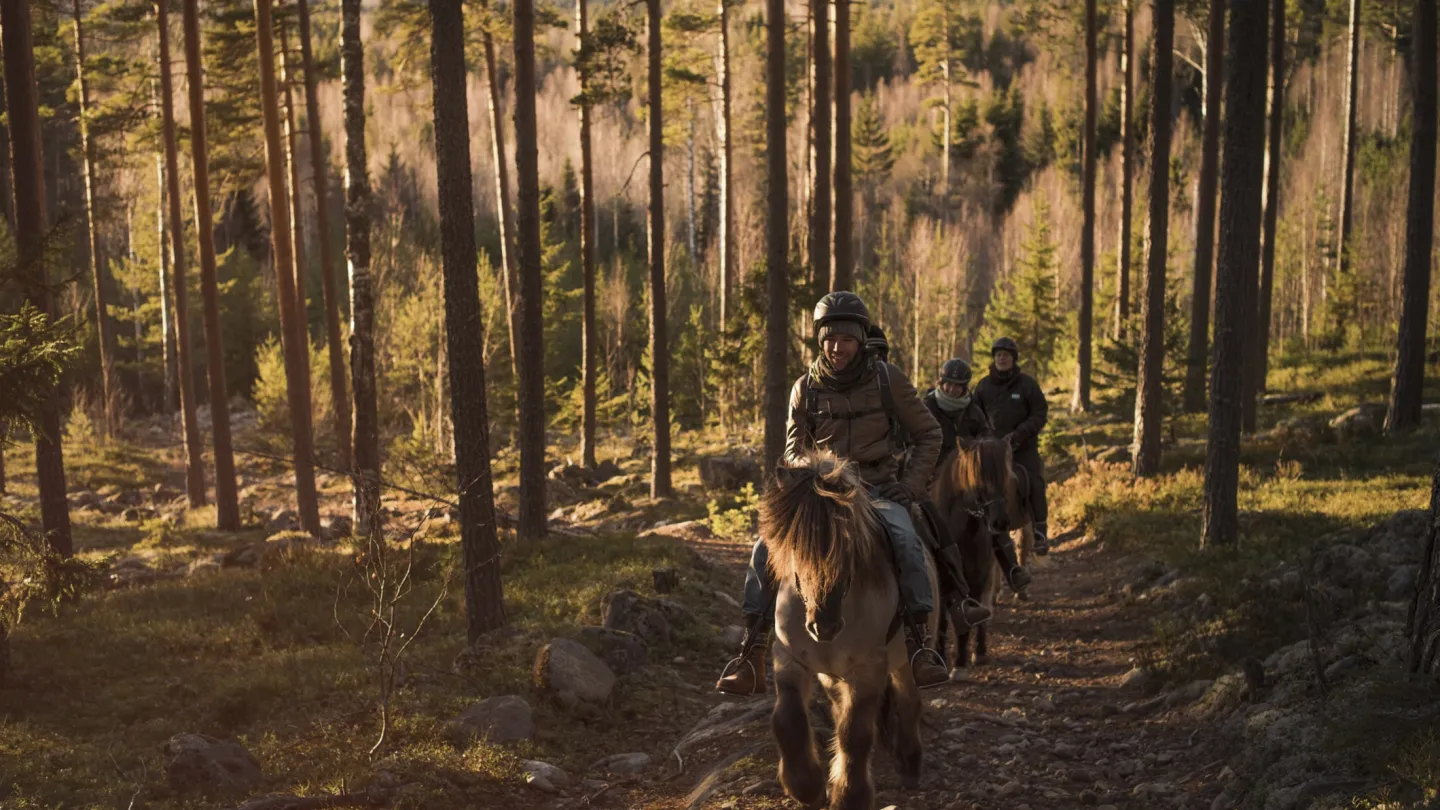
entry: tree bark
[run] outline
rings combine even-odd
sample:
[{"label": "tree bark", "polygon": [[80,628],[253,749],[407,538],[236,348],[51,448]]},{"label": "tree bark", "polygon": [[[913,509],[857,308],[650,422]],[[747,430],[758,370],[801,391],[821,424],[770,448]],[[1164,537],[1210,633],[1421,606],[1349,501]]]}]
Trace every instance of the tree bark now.
[{"label": "tree bark", "polygon": [[[445,298],[446,341],[451,379],[450,406],[454,425],[467,617],[467,638],[471,642],[506,623],[500,572],[500,548],[496,532],[490,464],[482,338],[482,315],[479,307],[469,142],[462,0],[429,0],[436,164]],[[516,20],[533,17],[533,0],[516,0]]]},{"label": "tree bark", "polygon": [[169,414],[178,409],[178,365],[176,361],[176,343],[173,312],[173,301],[170,265],[170,252],[167,240],[166,190],[167,186],[163,149],[156,156],[157,178],[157,225],[158,287],[161,299],[162,371],[163,376],[161,413]]},{"label": "tree bark", "polygon": [[1272,0],[1270,34],[1270,99],[1266,163],[1261,255],[1256,318],[1254,324],[1254,339],[1246,372],[1242,419],[1242,432],[1254,433],[1256,429],[1258,396],[1266,390],[1271,321],[1283,147],[1283,128],[1285,89],[1285,0]]},{"label": "tree bark", "polygon": [[80,135],[88,249],[95,296],[95,314],[101,367],[102,425],[106,437],[114,436],[118,426],[117,402],[119,391],[113,364],[114,340],[107,309],[104,279],[105,263],[101,255],[96,220],[97,215],[96,192],[97,183],[95,150],[89,127],[90,98],[85,66],[86,50],[80,0],[72,0],[73,30],[75,35],[79,131]]},{"label": "tree bark", "polygon": [[719,319],[722,334],[729,323],[731,286],[734,277],[735,251],[735,226],[734,203],[731,186],[733,181],[733,150],[731,133],[732,83],[730,64],[729,3],[734,0],[718,0],[719,43],[716,59],[717,81],[720,87],[719,108],[716,115],[716,139],[719,146],[719,205],[718,262],[720,281]]},{"label": "tree bark", "polygon": [[486,66],[488,109],[490,119],[492,160],[495,170],[497,209],[501,233],[501,266],[500,271],[505,307],[509,357],[512,377],[519,382],[518,349],[519,338],[516,331],[516,290],[519,284],[516,274],[515,249],[516,245],[515,218],[510,206],[510,184],[504,137],[502,97],[493,37],[488,29],[482,32],[482,44]]},{"label": "tree bark", "polygon": [[786,20],[784,0],[766,0],[766,69],[765,73],[766,115],[767,218],[766,222],[767,290],[765,369],[765,417],[764,460],[767,477],[783,459],[789,403],[788,355],[789,339],[789,205],[787,180],[786,83]]},{"label": "tree bark", "polygon": [[1220,236],[1217,269],[1215,337],[1212,362],[1215,372],[1210,386],[1208,419],[1210,430],[1205,463],[1202,546],[1235,544],[1238,540],[1238,489],[1241,425],[1241,398],[1246,341],[1255,311],[1253,299],[1260,246],[1261,184],[1263,175],[1266,62],[1266,0],[1234,0],[1229,31],[1232,50],[1227,73],[1223,175],[1220,210]]},{"label": "tree bark", "polygon": [[219,303],[218,282],[209,184],[208,139],[204,101],[204,83],[199,21],[198,0],[183,0],[183,23],[191,133],[191,152],[194,180],[194,200],[202,291],[202,311],[207,353],[207,371],[212,419],[212,436],[216,473],[217,528],[223,531],[237,531],[240,527],[237,486],[234,464]]},{"label": "tree bark", "polygon": [[282,334],[285,360],[287,397],[292,433],[298,509],[301,529],[317,536],[320,530],[315,482],[308,376],[308,347],[305,343],[294,282],[294,257],[289,219],[290,207],[286,198],[285,151],[282,141],[276,74],[272,0],[255,0],[257,53],[261,85],[261,107],[265,138],[267,181],[270,207],[272,247]]},{"label": "tree bark", "polygon": [[1123,47],[1121,54],[1122,89],[1121,158],[1122,181],[1120,233],[1119,237],[1117,293],[1113,331],[1114,340],[1119,341],[1125,339],[1130,311],[1130,283],[1133,204],[1133,182],[1135,166],[1134,122],[1134,4],[1138,0],[1124,0]]},{"label": "tree bark", "polygon": [[1434,192],[1436,177],[1437,97],[1436,38],[1436,0],[1416,0],[1413,22],[1414,44],[1412,135],[1410,149],[1410,175],[1402,301],[1396,360],[1385,430],[1392,433],[1415,428],[1420,422],[1423,385],[1434,222]]},{"label": "tree bark", "polygon": [[813,133],[811,159],[811,214],[809,244],[812,277],[817,288],[817,297],[825,292],[830,282],[832,206],[832,154],[830,60],[828,0],[810,0],[810,8],[813,19],[811,32],[812,70],[811,128]]},{"label": "tree bark", "polygon": [[304,73],[306,96],[306,120],[316,208],[317,239],[324,306],[334,430],[341,469],[351,470],[350,405],[346,382],[346,368],[340,328],[340,295],[335,282],[335,270],[330,239],[330,218],[328,192],[328,163],[318,107],[317,82],[311,43],[309,0],[296,0],[302,68]]},{"label": "tree bark", "polygon": [[155,4],[157,17],[162,115],[162,132],[166,171],[166,190],[172,251],[173,291],[180,401],[186,458],[186,476],[188,501],[191,508],[203,506],[207,501],[203,464],[203,446],[196,414],[195,387],[195,373],[191,358],[192,344],[189,327],[187,265],[184,247],[184,230],[173,105],[173,88],[169,44],[168,0],[159,0]]},{"label": "tree bark", "polygon": [[1350,0],[1346,89],[1345,128],[1343,139],[1343,169],[1340,224],[1339,259],[1338,268],[1341,277],[1350,271],[1350,240],[1352,231],[1354,184],[1354,168],[1356,139],[1358,78],[1360,51],[1360,0]]},{"label": "tree bark", "polygon": [[1169,185],[1171,126],[1170,114],[1173,64],[1174,0],[1154,0],[1153,21],[1154,36],[1152,61],[1153,83],[1151,98],[1149,134],[1149,202],[1146,262],[1146,284],[1142,312],[1144,321],[1137,386],[1133,470],[1140,476],[1152,476],[1160,471],[1163,398],[1165,287],[1168,245]]},{"label": "tree bark", "polygon": [[1215,238],[1215,220],[1225,45],[1225,22],[1226,0],[1211,0],[1205,56],[1205,106],[1196,211],[1195,259],[1191,303],[1191,319],[1186,373],[1183,391],[1183,406],[1186,412],[1201,412],[1206,406],[1206,365],[1209,347],[1211,291]]},{"label": "tree bark", "polygon": [[[1407,628],[1411,644],[1408,659],[1409,672],[1440,677],[1440,465],[1438,463],[1432,478],[1428,527],[1424,552],[1417,577],[1418,586],[1409,612]],[[1429,4],[1430,31],[1434,30],[1435,14],[1433,0],[1416,0],[1416,28],[1423,22],[1424,5]],[[1429,52],[1434,56],[1434,41],[1432,37]],[[1416,43],[1417,54],[1421,46]]]},{"label": "tree bark", "polygon": [[[598,340],[596,321],[596,232],[591,133],[591,111],[588,80],[580,76],[582,101],[578,109],[580,144],[580,249],[583,283],[582,320],[582,413],[581,464],[589,468],[596,467],[597,354]],[[721,197],[722,223],[720,237],[721,319],[723,327],[726,289],[728,278],[726,264],[727,238],[725,217],[728,200],[729,143],[725,128],[728,120],[728,75],[722,68],[720,78],[725,99],[725,115],[716,119],[721,143]],[[576,26],[581,45],[589,45],[588,0],[576,0]],[[725,6],[721,0],[722,60],[726,60],[723,29]]]},{"label": "tree bark", "polygon": [[1078,337],[1076,379],[1071,405],[1071,412],[1082,413],[1090,409],[1094,291],[1095,235],[1095,203],[1097,92],[1097,0],[1085,0],[1085,35],[1086,45],[1084,130],[1082,134],[1082,208],[1080,307],[1078,318]]},{"label": "tree bark", "polygon": [[833,187],[834,227],[833,270],[830,286],[831,290],[848,290],[853,288],[853,195],[851,155],[851,141],[850,0],[835,0],[834,109],[834,180]]},{"label": "tree bark", "polygon": [[519,371],[518,392],[520,469],[518,530],[521,540],[540,540],[547,534],[545,459],[545,390],[542,295],[543,273],[540,228],[534,27],[534,0],[514,4],[515,112],[517,179],[518,271],[519,281],[517,306],[520,343],[518,350]]},{"label": "tree bark", "polygon": [[374,335],[374,281],[370,268],[370,214],[371,202],[365,134],[366,123],[364,53],[360,24],[362,0],[342,0],[341,54],[345,132],[346,249],[349,268],[350,310],[351,315],[350,362],[354,394],[353,429],[354,521],[361,537],[368,537],[377,526],[380,503],[380,467]]},{"label": "tree bark", "polygon": [[672,489],[671,476],[668,373],[669,355],[666,320],[664,178],[663,165],[664,154],[662,100],[662,18],[660,0],[647,0],[648,36],[649,172],[649,266],[651,300],[650,323],[650,345],[652,356],[651,412],[653,425],[653,447],[651,493],[656,498],[670,496]]},{"label": "tree bark", "polygon": [[298,319],[298,339],[306,352],[305,375],[309,386],[309,331],[307,293],[305,280],[307,260],[305,242],[303,199],[298,158],[298,136],[294,112],[293,86],[295,78],[288,40],[288,26],[282,21],[279,26],[281,69],[281,87],[283,91],[285,159],[288,171],[292,237],[294,256],[294,281]]},{"label": "tree bark", "polygon": [[[44,256],[49,227],[46,215],[43,158],[29,0],[0,0],[0,48],[3,52],[4,71],[15,202],[15,234],[17,258],[27,302],[53,320],[56,314]],[[42,528],[52,549],[65,556],[73,555],[73,550],[61,440],[60,400],[57,389],[47,390],[44,405],[36,420],[36,469],[40,500]]]}]

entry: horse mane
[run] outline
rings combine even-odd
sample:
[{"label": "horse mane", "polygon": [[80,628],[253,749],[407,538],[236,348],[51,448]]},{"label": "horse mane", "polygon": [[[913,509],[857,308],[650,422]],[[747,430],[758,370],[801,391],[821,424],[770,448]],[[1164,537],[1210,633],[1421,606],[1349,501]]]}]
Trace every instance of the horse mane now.
[{"label": "horse mane", "polygon": [[795,579],[803,596],[811,600],[853,577],[852,586],[871,581],[892,568],[886,555],[879,515],[874,510],[865,484],[852,464],[841,461],[830,451],[820,451],[777,469],[778,486],[769,488],[759,504],[759,529],[768,547],[770,570],[778,583]]},{"label": "horse mane", "polygon": [[980,500],[1002,496],[1009,497],[1014,494],[1013,457],[1009,444],[1001,439],[980,439],[972,441],[959,441],[957,453],[937,478],[935,492],[937,502],[948,503],[957,498]]}]

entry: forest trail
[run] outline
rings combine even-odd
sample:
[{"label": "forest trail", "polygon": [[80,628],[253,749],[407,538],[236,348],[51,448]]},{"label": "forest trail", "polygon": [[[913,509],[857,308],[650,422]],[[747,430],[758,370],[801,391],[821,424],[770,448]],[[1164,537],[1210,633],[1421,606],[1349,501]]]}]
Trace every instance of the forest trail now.
[{"label": "forest trail", "polygon": [[[880,807],[921,810],[1069,810],[1084,806],[1144,809],[1208,807],[1225,760],[1207,747],[1204,735],[1183,715],[1182,706],[1197,695],[1185,687],[1164,695],[1148,693],[1141,682],[1125,682],[1151,636],[1148,606],[1127,601],[1123,588],[1138,560],[1121,557],[1090,537],[1062,544],[1038,567],[1027,603],[1004,596],[992,624],[989,663],[973,670],[969,683],[947,685],[925,693],[926,770],[919,790],[901,791],[888,755],[879,753],[874,764]],[[683,808],[733,808],[743,810],[789,807],[774,779],[775,754],[769,735],[768,708],[773,700],[773,682],[768,696],[718,711],[760,715],[743,729],[686,754],[686,772],[606,805],[668,810]],[[824,711],[811,713],[820,723]]]}]

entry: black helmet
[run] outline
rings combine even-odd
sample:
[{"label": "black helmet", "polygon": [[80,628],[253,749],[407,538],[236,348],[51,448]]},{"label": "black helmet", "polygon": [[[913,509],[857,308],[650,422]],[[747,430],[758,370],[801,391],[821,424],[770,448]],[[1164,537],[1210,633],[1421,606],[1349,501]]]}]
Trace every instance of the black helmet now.
[{"label": "black helmet", "polygon": [[871,325],[867,331],[867,338],[864,343],[865,349],[883,362],[888,362],[888,356],[889,348],[888,339],[882,328],[877,325]]},{"label": "black helmet", "polygon": [[958,358],[949,360],[942,366],[941,381],[969,386],[972,379],[972,371],[970,365],[963,360]]},{"label": "black helmet", "polygon": [[992,356],[999,351],[1006,351],[1010,352],[1013,358],[1018,361],[1019,357],[1019,348],[1017,343],[1012,339],[1008,337],[1001,337],[993,343],[991,351]]},{"label": "black helmet", "polygon": [[826,294],[816,305],[813,318],[813,326],[818,337],[820,328],[828,323],[836,321],[853,321],[859,323],[862,329],[868,331],[871,325],[870,314],[864,301],[856,294],[846,291],[837,291]]}]

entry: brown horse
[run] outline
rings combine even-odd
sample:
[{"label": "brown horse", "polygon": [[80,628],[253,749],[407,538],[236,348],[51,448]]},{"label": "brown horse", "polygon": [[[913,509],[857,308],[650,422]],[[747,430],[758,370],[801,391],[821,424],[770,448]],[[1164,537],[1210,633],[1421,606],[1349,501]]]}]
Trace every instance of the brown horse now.
[{"label": "brown horse", "polygon": [[[875,801],[870,762],[877,734],[892,748],[902,780],[909,788],[918,784],[923,755],[920,728],[921,702],[897,619],[899,592],[892,555],[881,519],[872,506],[866,486],[852,466],[825,452],[777,470],[777,486],[770,489],[760,503],[760,529],[769,549],[769,565],[777,586],[774,657],[777,695],[771,723],[780,752],[779,780],[787,793],[804,806],[818,806],[825,797],[828,782],[830,810],[872,810]],[[828,780],[821,766],[807,710],[816,679],[830,696],[835,717],[835,736]],[[927,560],[932,589],[935,585],[934,561]],[[930,632],[935,633],[939,612],[932,613]]]},{"label": "brown horse", "polygon": [[[1020,526],[1028,528],[1030,521],[1021,481],[1015,475],[1011,448],[1002,439],[958,441],[958,451],[936,475],[931,494],[947,523],[961,554],[965,576],[974,597],[993,610],[1004,575],[995,559],[992,538]],[[952,621],[956,636],[956,648],[951,659],[952,680],[963,679],[963,669],[970,665],[971,628]],[[973,628],[975,663],[983,663],[988,653],[988,623]],[[940,636],[943,643],[948,633]]]}]

